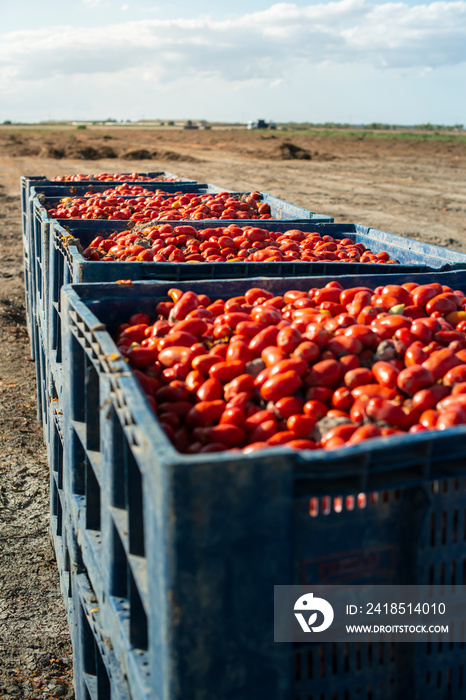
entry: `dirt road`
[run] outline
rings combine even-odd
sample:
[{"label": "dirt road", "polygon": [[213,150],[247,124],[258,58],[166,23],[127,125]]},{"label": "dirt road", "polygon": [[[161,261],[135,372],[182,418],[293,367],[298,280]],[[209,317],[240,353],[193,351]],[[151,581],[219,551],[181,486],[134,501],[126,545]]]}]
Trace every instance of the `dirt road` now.
[{"label": "dirt road", "polygon": [[203,182],[210,182],[235,190],[259,189],[319,213],[334,216],[336,221],[354,222],[466,252],[466,143],[453,142],[331,137],[277,131],[264,133],[233,130],[203,130],[195,131],[128,128],[48,129],[21,129],[0,126],[0,583],[0,698],[73,698],[71,651],[64,610],[48,536],[48,473],[40,423],[36,421],[34,366],[29,357],[29,346],[25,324],[19,184],[20,175],[165,170]]}]

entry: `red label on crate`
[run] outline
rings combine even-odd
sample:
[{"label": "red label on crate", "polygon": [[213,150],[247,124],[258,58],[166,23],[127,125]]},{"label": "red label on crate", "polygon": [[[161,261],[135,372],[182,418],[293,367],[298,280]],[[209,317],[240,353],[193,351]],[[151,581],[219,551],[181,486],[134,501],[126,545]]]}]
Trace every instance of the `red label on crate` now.
[{"label": "red label on crate", "polygon": [[371,582],[389,582],[395,575],[395,548],[391,546],[383,546],[342,552],[325,557],[320,557],[306,560],[302,562],[302,585],[319,583],[326,584],[356,583]]}]

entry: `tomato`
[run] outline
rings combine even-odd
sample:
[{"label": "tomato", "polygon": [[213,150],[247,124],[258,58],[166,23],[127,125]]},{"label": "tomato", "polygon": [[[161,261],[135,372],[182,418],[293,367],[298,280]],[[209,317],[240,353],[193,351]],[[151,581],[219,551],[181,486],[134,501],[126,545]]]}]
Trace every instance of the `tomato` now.
[{"label": "tomato", "polygon": [[272,377],[277,374],[281,374],[292,370],[302,377],[308,370],[308,364],[301,359],[292,357],[292,358],[285,359],[278,362],[278,363],[271,367],[270,375],[268,376]]},{"label": "tomato", "polygon": [[373,384],[359,385],[350,391],[354,399],[366,400],[373,397],[377,397],[392,400],[398,397],[398,392],[394,389],[382,386],[374,382]]},{"label": "tomato", "polygon": [[365,293],[370,295],[368,296],[372,296],[372,290],[368,287],[361,286],[359,287],[355,287],[348,289],[343,289],[340,294],[340,300],[339,298],[340,303],[346,306],[353,301],[356,296],[360,293]]},{"label": "tomato", "polygon": [[262,351],[267,347],[274,345],[279,332],[279,329],[274,326],[270,326],[258,332],[249,343],[249,349],[253,351],[256,357],[259,357]]},{"label": "tomato", "polygon": [[352,301],[346,304],[346,306],[348,313],[356,318],[360,314],[362,310],[370,304],[372,294],[368,291],[360,291],[353,297]]},{"label": "tomato", "polygon": [[412,400],[413,406],[423,411],[433,408],[437,405],[437,403],[451,393],[449,388],[440,384],[434,384],[433,386],[422,389],[414,393]]},{"label": "tomato", "polygon": [[410,345],[405,352],[404,359],[406,366],[419,365],[429,358],[429,354],[425,351],[423,343],[420,341],[416,341]]},{"label": "tomato", "polygon": [[411,365],[401,371],[398,375],[396,382],[399,389],[405,393],[411,396],[421,390],[432,386],[435,382],[435,378],[432,372],[424,365]]},{"label": "tomato", "polygon": [[117,338],[117,342],[123,341],[127,341],[139,343],[146,337],[145,334],[146,329],[148,329],[148,325],[144,323],[145,324],[138,324],[126,327],[118,334]]},{"label": "tomato", "polygon": [[382,340],[392,338],[397,330],[403,328],[410,328],[411,324],[411,320],[403,316],[394,314],[383,318],[378,318],[371,322],[371,327]]},{"label": "tomato", "polygon": [[203,443],[221,443],[229,448],[240,447],[244,442],[246,435],[245,431],[237,425],[224,422],[218,425],[210,427],[198,427],[193,430],[192,437]]},{"label": "tomato", "polygon": [[339,410],[344,411],[349,411],[354,402],[354,400],[348,387],[344,386],[336,389],[332,397],[331,402],[332,407]]},{"label": "tomato", "polygon": [[254,427],[252,431],[248,435],[248,441],[253,442],[257,442],[266,441],[274,435],[277,431],[277,421],[274,417],[260,423]]},{"label": "tomato", "polygon": [[245,454],[249,454],[254,452],[257,451],[268,448],[269,446],[267,442],[261,441],[263,442],[257,442],[250,444],[244,448],[243,449],[243,453]]},{"label": "tomato", "polygon": [[400,405],[378,397],[373,397],[369,399],[365,408],[366,413],[373,421],[383,421],[392,426],[406,430],[417,421],[410,418]]},{"label": "tomato", "polygon": [[342,377],[343,371],[342,365],[337,360],[329,359],[315,363],[311,368],[305,379],[305,386],[310,387],[314,386],[335,387]]},{"label": "tomato", "polygon": [[353,389],[357,387],[362,385],[366,385],[371,383],[375,383],[375,378],[371,370],[367,368],[363,367],[359,367],[348,371],[345,373],[343,379],[345,384],[348,388]]},{"label": "tomato", "polygon": [[455,353],[448,348],[443,348],[443,349],[433,352],[431,356],[422,362],[423,367],[431,371],[435,381],[443,377],[452,368],[462,364],[460,360],[456,357]]},{"label": "tomato", "polygon": [[293,350],[292,355],[294,357],[300,359],[309,364],[313,363],[319,357],[320,353],[320,349],[318,345],[312,341],[306,340],[302,342]]},{"label": "tomato", "polygon": [[251,312],[251,317],[254,322],[261,323],[267,326],[272,325],[276,325],[281,319],[281,314],[279,310],[272,306],[268,305],[257,305]]},{"label": "tomato", "polygon": [[[157,401],[162,402],[178,401],[182,400],[186,401],[189,397],[189,393],[188,388],[185,382],[177,381],[173,381],[165,386],[158,388],[155,394]],[[147,381],[147,375],[143,375]]]},{"label": "tomato", "polygon": [[196,394],[199,401],[211,401],[221,399],[223,398],[223,384],[217,379],[213,378],[209,378],[197,389]]},{"label": "tomato", "polygon": [[[461,383],[454,384],[451,390],[451,394],[453,395],[466,393],[466,382],[459,382]],[[449,388],[445,386],[445,397],[449,392]]]},{"label": "tomato", "polygon": [[439,414],[437,410],[432,409],[424,410],[419,418],[419,422],[425,429],[431,430],[435,428]]},{"label": "tomato", "polygon": [[345,424],[338,425],[330,429],[321,439],[321,443],[323,447],[328,448],[330,442],[336,438],[340,438],[342,444],[346,443],[349,439],[357,430],[358,426],[351,423],[343,423]]},{"label": "tomato", "polygon": [[217,362],[216,364],[212,365],[208,372],[210,377],[212,377],[224,383],[228,383],[236,377],[245,372],[245,363],[239,360],[232,360],[234,361]]},{"label": "tomato", "polygon": [[340,335],[329,340],[325,347],[330,351],[338,358],[343,355],[358,355],[361,351],[363,347],[362,343],[357,337],[349,335]]},{"label": "tomato", "polygon": [[455,311],[459,308],[460,304],[458,298],[453,294],[443,293],[436,296],[429,300],[426,304],[426,310],[429,314],[437,311],[443,314],[448,314]]},{"label": "tomato", "polygon": [[356,428],[356,429],[349,438],[346,443],[348,445],[352,445],[357,444],[368,439],[376,438],[381,436],[381,430],[376,425],[370,424],[369,424]]},{"label": "tomato", "polygon": [[254,379],[251,375],[243,373],[237,376],[229,382],[224,386],[224,396],[226,400],[230,400],[236,395],[243,392],[249,393],[253,392],[255,388],[255,384]]},{"label": "tomato", "polygon": [[462,364],[454,367],[446,372],[443,378],[443,384],[446,386],[453,386],[460,383],[466,382],[466,364]]},{"label": "tomato", "polygon": [[288,417],[286,424],[288,430],[294,433],[295,437],[304,438],[309,438],[317,422],[317,418],[311,415],[295,414]]},{"label": "tomato", "polygon": [[278,374],[268,378],[260,388],[260,393],[263,398],[274,402],[286,396],[291,396],[299,389],[302,384],[302,380],[296,371],[290,370],[279,374]]},{"label": "tomato", "polygon": [[241,340],[235,340],[231,339],[230,344],[229,342],[226,357],[226,361],[240,361],[246,364],[254,359],[254,354],[249,348],[247,343]]},{"label": "tomato", "polygon": [[188,366],[192,359],[194,354],[191,348],[183,346],[171,346],[164,349],[158,353],[158,360],[164,367],[172,367],[176,362]]},{"label": "tomato", "polygon": [[399,372],[391,363],[383,361],[377,361],[372,367],[372,372],[379,385],[394,389],[397,385],[397,379]]},{"label": "tomato", "polygon": [[160,351],[168,347],[175,346],[179,346],[190,347],[197,342],[197,338],[190,333],[183,331],[171,331],[162,338],[158,340],[157,345],[158,350]]},{"label": "tomato", "polygon": [[242,427],[244,426],[246,419],[245,412],[240,408],[234,408],[236,407],[228,408],[228,404],[227,407],[223,413],[219,421],[219,424],[233,424]]},{"label": "tomato", "polygon": [[308,449],[312,450],[317,448],[317,444],[313,441],[308,439],[297,439],[287,442],[286,446],[296,450],[303,450]]},{"label": "tomato", "polygon": [[290,327],[282,328],[279,332],[276,339],[277,346],[285,353],[292,353],[300,345],[302,338],[301,334],[296,328]]},{"label": "tomato", "polygon": [[282,349],[277,347],[275,345],[266,347],[261,353],[261,358],[264,362],[267,367],[272,369],[276,366],[282,361],[287,359],[288,355]]},{"label": "tomato", "polygon": [[378,344],[379,340],[377,335],[371,327],[357,323],[357,324],[350,326],[344,331],[344,335],[348,337],[357,338],[360,342],[364,348],[375,348]]},{"label": "tomato", "polygon": [[287,443],[292,440],[296,439],[296,434],[293,432],[288,430],[286,431],[280,431],[276,433],[269,438],[268,437],[267,443],[272,446],[275,445],[282,445]]},{"label": "tomato", "polygon": [[193,427],[213,425],[218,422],[226,407],[226,402],[222,400],[213,400],[211,401],[200,401],[194,406],[192,406],[186,416],[186,423],[187,427]]},{"label": "tomato", "polygon": [[415,305],[425,307],[428,301],[436,296],[442,292],[441,284],[436,283],[432,283],[425,285],[421,285],[412,291],[412,298]]},{"label": "tomato", "polygon": [[443,430],[448,429],[457,425],[464,424],[466,423],[466,410],[459,406],[452,406],[451,408],[439,414],[435,427],[438,430]]},{"label": "tomato", "polygon": [[275,402],[274,407],[274,411],[278,417],[283,420],[288,419],[291,415],[303,412],[304,402],[302,398],[294,396],[285,396]]}]

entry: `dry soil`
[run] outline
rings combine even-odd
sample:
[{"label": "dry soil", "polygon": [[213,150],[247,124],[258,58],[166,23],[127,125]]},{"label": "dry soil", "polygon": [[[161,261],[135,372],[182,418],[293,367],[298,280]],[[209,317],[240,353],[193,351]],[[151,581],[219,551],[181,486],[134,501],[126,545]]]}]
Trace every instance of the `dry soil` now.
[{"label": "dry soil", "polygon": [[258,189],[319,213],[332,215],[337,222],[355,222],[453,249],[466,251],[466,143],[419,140],[376,139],[362,134],[356,138],[283,131],[251,132],[233,129],[192,130],[130,127],[56,128],[23,128],[2,126],[0,130],[0,578],[0,698],[72,698],[72,653],[48,531],[48,471],[41,427],[36,418],[35,371],[30,356],[25,320],[19,176],[87,172],[171,171],[182,176],[236,190]]}]

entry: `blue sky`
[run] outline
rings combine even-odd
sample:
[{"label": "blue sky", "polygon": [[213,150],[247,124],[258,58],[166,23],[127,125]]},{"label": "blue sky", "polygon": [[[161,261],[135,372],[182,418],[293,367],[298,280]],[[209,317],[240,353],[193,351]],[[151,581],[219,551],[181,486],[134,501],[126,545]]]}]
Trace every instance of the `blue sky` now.
[{"label": "blue sky", "polygon": [[73,4],[55,0],[0,1],[0,120],[36,121],[46,119],[197,119],[241,121],[259,117],[281,121],[292,121],[368,123],[373,121],[406,124],[433,123],[466,124],[466,0],[428,2],[369,0],[280,3],[238,0],[234,2],[185,1],[157,4],[148,0],[74,0]]}]

